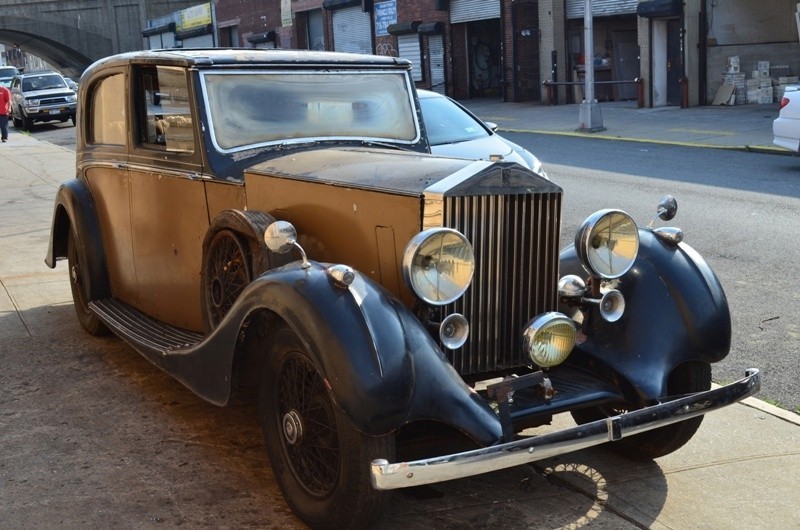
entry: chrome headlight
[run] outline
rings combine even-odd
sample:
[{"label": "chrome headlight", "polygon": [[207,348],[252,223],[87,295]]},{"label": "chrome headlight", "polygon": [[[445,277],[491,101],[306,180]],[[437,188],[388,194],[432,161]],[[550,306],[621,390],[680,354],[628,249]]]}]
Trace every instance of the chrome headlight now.
[{"label": "chrome headlight", "polygon": [[70,103],[73,103],[77,101],[77,98],[75,94],[71,95],[66,96],[65,100]]},{"label": "chrome headlight", "polygon": [[410,241],[405,250],[403,261],[403,272],[406,283],[416,295],[426,302],[433,305],[445,305],[458,299],[470,285],[474,270],[474,256],[472,246],[463,234],[455,230],[447,228],[432,228],[419,233]]},{"label": "chrome headlight", "polygon": [[574,347],[576,340],[577,333],[575,325],[566,315],[555,312],[550,312],[536,317],[525,326],[523,333],[523,340],[524,350],[528,355],[533,363],[543,368],[552,367],[562,363],[568,356]]},{"label": "chrome headlight", "polygon": [[30,107],[35,107],[40,105],[40,100],[38,99],[28,99],[23,102],[25,106]]},{"label": "chrome headlight", "polygon": [[576,234],[575,245],[577,254],[586,270],[594,276],[607,279],[619,278],[629,270],[637,257],[639,244],[638,228],[632,218],[624,212],[619,210],[608,209],[596,212],[587,218]]}]

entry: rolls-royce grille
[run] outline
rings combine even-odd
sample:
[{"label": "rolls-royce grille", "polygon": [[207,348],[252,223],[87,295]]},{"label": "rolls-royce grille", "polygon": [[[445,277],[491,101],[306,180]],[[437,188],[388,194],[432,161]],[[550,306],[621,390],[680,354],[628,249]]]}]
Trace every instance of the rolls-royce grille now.
[{"label": "rolls-royce grille", "polygon": [[470,327],[469,341],[459,350],[445,350],[454,366],[462,374],[489,372],[529,364],[528,358],[522,351],[521,329],[533,316],[555,309],[557,302],[558,251],[560,228],[561,191],[544,193],[478,196],[446,197],[444,207],[444,225],[461,231],[473,243],[476,265],[472,285],[461,299],[445,307],[445,314],[462,313],[468,320]]}]

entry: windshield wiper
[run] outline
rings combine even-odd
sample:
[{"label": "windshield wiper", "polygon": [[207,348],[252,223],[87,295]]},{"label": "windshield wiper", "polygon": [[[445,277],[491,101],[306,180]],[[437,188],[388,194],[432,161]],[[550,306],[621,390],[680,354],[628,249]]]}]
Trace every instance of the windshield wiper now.
[{"label": "windshield wiper", "polygon": [[361,146],[370,146],[386,148],[404,151],[414,151],[408,148],[394,144],[382,142],[367,140],[361,140]]}]

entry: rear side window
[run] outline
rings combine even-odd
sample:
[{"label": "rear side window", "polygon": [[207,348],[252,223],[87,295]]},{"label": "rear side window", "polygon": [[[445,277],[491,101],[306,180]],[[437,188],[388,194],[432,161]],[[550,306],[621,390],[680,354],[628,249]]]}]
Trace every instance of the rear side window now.
[{"label": "rear side window", "polygon": [[91,97],[90,139],[92,144],[126,145],[126,134],[125,89],[124,74],[116,74],[101,80],[97,85]]}]

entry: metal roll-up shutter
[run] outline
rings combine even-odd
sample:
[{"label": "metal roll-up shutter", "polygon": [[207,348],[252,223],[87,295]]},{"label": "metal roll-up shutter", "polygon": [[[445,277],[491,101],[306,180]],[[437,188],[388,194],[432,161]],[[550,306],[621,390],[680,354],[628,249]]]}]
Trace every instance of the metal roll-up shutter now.
[{"label": "metal roll-up shutter", "polygon": [[480,20],[500,18],[500,0],[451,0],[450,5],[450,23],[460,23]]},{"label": "metal roll-up shutter", "polygon": [[371,18],[370,13],[363,11],[360,6],[337,9],[332,12],[333,30],[334,50],[341,52],[372,54],[371,25]]},{"label": "metal roll-up shutter", "polygon": [[398,53],[399,57],[409,60],[412,65],[412,79],[415,81],[420,81],[423,79],[421,63],[421,54],[420,39],[417,33],[401,35],[397,35],[398,43]]},{"label": "metal roll-up shutter", "polygon": [[[617,15],[621,15],[636,14],[637,8],[638,0],[592,0],[592,13],[593,17],[599,17]],[[584,0],[566,0],[565,10],[567,19],[575,19],[584,17]]]},{"label": "metal roll-up shutter", "polygon": [[428,39],[428,44],[430,63],[431,89],[445,95],[445,79],[444,56],[444,43],[442,35],[431,35]]},{"label": "metal roll-up shutter", "polygon": [[212,34],[203,35],[189,38],[183,40],[183,48],[209,48],[214,47],[214,39]]}]

